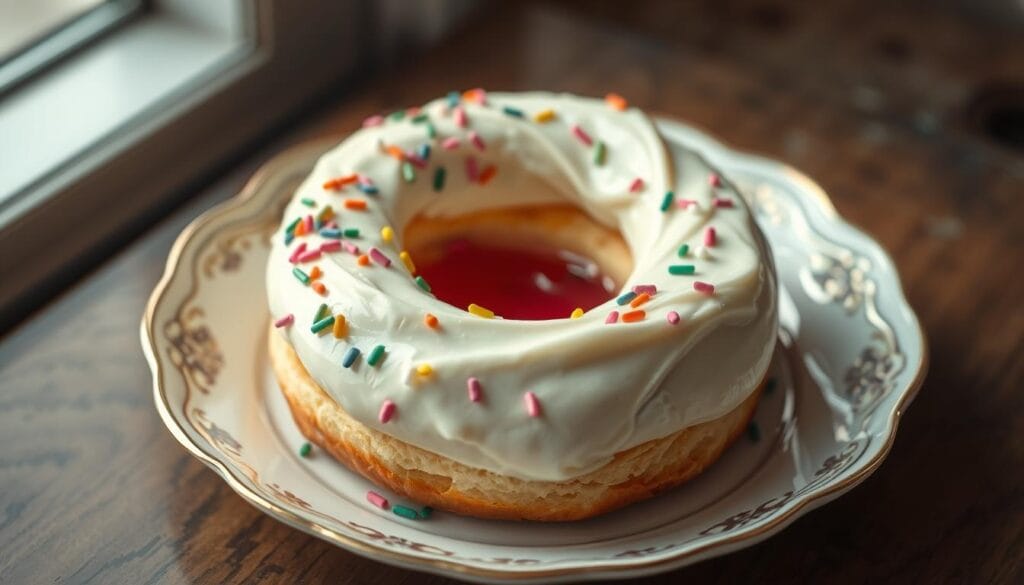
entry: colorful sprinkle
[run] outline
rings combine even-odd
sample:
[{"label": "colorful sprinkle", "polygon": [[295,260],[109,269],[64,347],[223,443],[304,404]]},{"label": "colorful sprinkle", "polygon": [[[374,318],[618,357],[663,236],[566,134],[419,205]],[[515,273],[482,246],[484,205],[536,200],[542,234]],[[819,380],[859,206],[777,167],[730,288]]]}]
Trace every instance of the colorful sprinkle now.
[{"label": "colorful sprinkle", "polygon": [[660,206],[660,211],[664,212],[668,211],[671,206],[675,196],[673,191],[667,191],[664,196]]},{"label": "colorful sprinkle", "polygon": [[423,112],[419,114],[414,116],[411,120],[412,123],[417,124],[423,123],[429,120],[429,116]]},{"label": "colorful sprinkle", "polygon": [[641,293],[636,296],[630,303],[630,307],[635,308],[640,306],[647,302],[652,297],[647,293]]},{"label": "colorful sprinkle", "polygon": [[314,281],[322,276],[323,274],[322,270],[317,266],[315,264],[309,274],[311,281]]},{"label": "colorful sprinkle", "polygon": [[394,235],[394,229],[390,226],[383,226],[380,231],[381,237],[384,242],[392,242]]},{"label": "colorful sprinkle", "polygon": [[478,379],[474,377],[469,377],[467,380],[468,397],[471,402],[479,402],[482,397],[482,388]]},{"label": "colorful sprinkle", "polygon": [[628,106],[627,100],[620,95],[615,93],[608,93],[605,98],[606,103],[614,110],[619,111],[624,111]]},{"label": "colorful sprinkle", "polygon": [[386,510],[389,508],[389,503],[387,499],[383,496],[376,492],[371,490],[367,492],[366,497],[367,501],[373,505],[381,509]]},{"label": "colorful sprinkle", "polygon": [[345,337],[347,330],[347,320],[343,314],[335,314],[335,320],[333,324],[332,331],[334,338],[339,339]]},{"label": "colorful sprinkle", "polygon": [[334,324],[335,320],[335,316],[328,316],[315,322],[311,327],[311,332],[316,334],[321,332]]},{"label": "colorful sprinkle", "polygon": [[489,165],[481,172],[478,180],[481,185],[486,185],[496,176],[497,172],[497,168],[493,165]]},{"label": "colorful sprinkle", "polygon": [[699,205],[698,201],[691,199],[679,199],[677,202],[677,206],[681,209],[690,209],[699,210]]},{"label": "colorful sprinkle", "polygon": [[286,327],[292,325],[294,322],[294,315],[290,313],[274,321],[274,327],[279,328]]},{"label": "colorful sprinkle", "polygon": [[308,207],[315,207],[316,203],[314,199],[308,198],[303,198],[299,200],[302,204]]},{"label": "colorful sprinkle", "polygon": [[342,363],[343,368],[349,368],[355,363],[358,358],[360,354],[360,350],[356,347],[350,347],[343,356]]},{"label": "colorful sprinkle", "polygon": [[439,192],[443,190],[445,182],[446,174],[446,169],[443,167],[439,167],[435,169],[433,180],[433,188],[434,192]]},{"label": "colorful sprinkle", "polygon": [[606,156],[606,144],[602,141],[598,141],[594,147],[593,160],[594,164],[598,166],[602,166],[605,164]]},{"label": "colorful sprinkle", "polygon": [[319,212],[316,219],[323,223],[330,221],[335,215],[332,205],[327,205]]},{"label": "colorful sprinkle", "polygon": [[352,210],[364,210],[367,208],[367,204],[365,200],[353,199],[345,199],[344,204],[345,208]]},{"label": "colorful sprinkle", "polygon": [[690,247],[688,244],[682,244],[679,249],[678,252],[678,256],[680,257],[684,257],[689,253]]},{"label": "colorful sprinkle", "polygon": [[313,321],[314,323],[322,319],[329,314],[329,306],[325,303],[321,303],[314,315]]},{"label": "colorful sprinkle", "polygon": [[354,174],[350,174],[342,177],[334,178],[328,180],[323,183],[323,189],[328,190],[339,190],[348,185],[357,182],[358,176]]},{"label": "colorful sprinkle", "polygon": [[304,243],[299,244],[289,257],[289,262],[293,264],[297,263],[299,258],[307,249],[307,244],[303,242]]},{"label": "colorful sprinkle", "polygon": [[308,458],[310,456],[312,449],[312,445],[308,442],[304,442],[301,446],[299,450],[299,455],[304,458]]},{"label": "colorful sprinkle", "polygon": [[680,321],[680,316],[675,310],[667,312],[667,320],[669,324],[673,325],[677,325]]},{"label": "colorful sprinkle", "polygon": [[416,510],[405,506],[400,505],[396,505],[392,508],[392,512],[396,515],[409,519],[418,519],[419,516]]},{"label": "colorful sprinkle", "polygon": [[486,148],[484,141],[476,131],[470,131],[468,137],[469,141],[472,143],[474,147],[483,152]]},{"label": "colorful sprinkle", "polygon": [[698,292],[709,295],[714,293],[715,287],[711,284],[699,281],[693,282],[693,288]]},{"label": "colorful sprinkle", "polygon": [[646,293],[650,296],[654,296],[657,291],[656,285],[650,284],[643,284],[639,285],[635,285],[631,290],[638,295]]},{"label": "colorful sprinkle", "polygon": [[711,187],[717,187],[721,186],[721,180],[718,174],[713,173],[709,175],[708,182]]},{"label": "colorful sprinkle", "polygon": [[370,262],[370,261],[369,257],[365,254],[363,254],[357,257],[357,264],[361,266],[368,266]]},{"label": "colorful sprinkle", "polygon": [[309,250],[301,254],[297,259],[299,263],[304,263],[319,259],[322,253],[320,249],[316,247],[316,249]]},{"label": "colorful sprinkle", "polygon": [[545,109],[535,114],[534,118],[535,122],[543,124],[548,122],[554,119],[556,115],[553,109]]},{"label": "colorful sprinkle", "polygon": [[434,371],[431,365],[425,363],[417,365],[416,370],[417,374],[421,376],[430,376]]},{"label": "colorful sprinkle", "polygon": [[574,124],[570,128],[573,135],[583,144],[588,147],[592,146],[593,140],[589,134],[578,125]]},{"label": "colorful sprinkle", "polygon": [[[437,317],[433,314],[427,313],[424,317],[424,323],[428,328],[435,329],[439,326],[439,322]],[[422,277],[419,278],[422,280]],[[419,283],[419,280],[416,282]],[[424,279],[424,283],[426,282]]]},{"label": "colorful sprinkle", "polygon": [[389,267],[391,263],[390,259],[386,256],[378,249],[374,247],[371,247],[368,252],[371,259],[377,264],[384,267]]},{"label": "colorful sprinkle", "polygon": [[423,290],[428,293],[433,292],[428,282],[421,276],[416,276],[414,280],[419,287]]},{"label": "colorful sprinkle", "polygon": [[584,314],[584,310],[582,308],[578,307],[571,312],[570,318],[575,319],[581,318]]},{"label": "colorful sprinkle", "polygon": [[400,147],[394,145],[390,145],[385,148],[385,152],[390,156],[395,159],[399,161],[405,161],[405,154]]},{"label": "colorful sprinkle", "polygon": [[358,246],[350,242],[341,242],[343,248],[349,253],[353,255],[359,255],[359,250]]},{"label": "colorful sprinkle", "polygon": [[501,109],[506,115],[517,118],[523,118],[524,114],[522,110],[508,106],[506,106]]},{"label": "colorful sprinkle", "polygon": [[490,310],[478,305],[472,302],[467,309],[470,313],[480,317],[489,319],[495,316],[494,312]]},{"label": "colorful sprinkle", "polygon": [[646,315],[645,310],[635,310],[626,313],[622,315],[622,321],[628,323],[640,321],[644,319]]},{"label": "colorful sprinkle", "polygon": [[449,108],[453,108],[457,106],[460,100],[460,96],[459,92],[455,91],[451,91],[446,95],[447,100],[447,104]]},{"label": "colorful sprinkle", "polygon": [[436,138],[437,134],[437,130],[433,123],[429,122],[425,125],[427,132],[428,138],[432,139]]},{"label": "colorful sprinkle", "polygon": [[293,268],[292,273],[302,284],[307,285],[310,283],[310,279],[307,274],[297,267]]},{"label": "colorful sprinkle", "polygon": [[629,193],[638,193],[644,189],[645,184],[643,179],[637,176],[632,182],[629,187]]},{"label": "colorful sprinkle", "polygon": [[366,360],[368,365],[372,367],[377,365],[378,363],[384,355],[385,351],[385,347],[382,345],[376,345],[371,351],[368,355]]},{"label": "colorful sprinkle", "polygon": [[394,416],[396,409],[395,403],[390,400],[385,400],[380,407],[378,418],[381,423],[388,423]]},{"label": "colorful sprinkle", "polygon": [[342,231],[337,228],[324,228],[319,231],[319,235],[324,238],[339,239],[342,237]]},{"label": "colorful sprinkle", "polygon": [[321,296],[326,296],[327,292],[326,286],[321,281],[316,281],[311,284],[314,291]]},{"label": "colorful sprinkle", "polygon": [[619,316],[619,311],[611,311],[608,315],[605,321],[605,324],[612,324],[617,323]]},{"label": "colorful sprinkle", "polygon": [[460,140],[456,137],[449,137],[441,142],[441,147],[448,151],[457,149],[460,145]]},{"label": "colorful sprinkle", "polygon": [[527,412],[530,417],[539,417],[541,413],[541,407],[537,396],[531,391],[527,391],[524,395],[524,401]]},{"label": "colorful sprinkle", "polygon": [[416,274],[416,268],[411,256],[408,252],[403,250],[399,255],[402,262],[411,274]]},{"label": "colorful sprinkle", "polygon": [[467,117],[464,109],[461,105],[457,105],[459,106],[454,107],[453,112],[454,120],[457,126],[463,128],[467,127]]},{"label": "colorful sprinkle", "polygon": [[347,238],[358,238],[360,235],[360,230],[357,228],[347,228],[343,230],[343,235]]},{"label": "colorful sprinkle", "polygon": [[380,126],[384,121],[384,117],[380,115],[374,115],[366,118],[362,123],[362,127],[365,128]]},{"label": "colorful sprinkle", "polygon": [[716,232],[715,228],[710,226],[705,229],[703,242],[705,247],[711,247],[715,246],[717,241]]},{"label": "colorful sprinkle", "polygon": [[634,292],[630,291],[619,296],[616,300],[617,304],[621,306],[626,304],[632,301],[638,294]]},{"label": "colorful sprinkle", "polygon": [[370,195],[376,195],[379,193],[379,189],[375,185],[362,183],[358,183],[356,187],[360,191],[365,194]]},{"label": "colorful sprinkle", "polygon": [[670,265],[668,269],[669,274],[676,275],[691,275],[695,274],[695,266],[691,264],[681,264],[679,265]]},{"label": "colorful sprinkle", "polygon": [[476,183],[479,176],[479,169],[477,161],[474,156],[468,156],[465,160],[465,170],[467,178],[470,183]]},{"label": "colorful sprinkle", "polygon": [[401,172],[403,180],[407,183],[411,183],[415,181],[416,175],[413,165],[409,162],[403,162],[401,166]]},{"label": "colorful sprinkle", "polygon": [[421,518],[428,519],[432,514],[433,510],[434,509],[428,506],[423,506],[419,512]]},{"label": "colorful sprinkle", "polygon": [[323,253],[339,251],[342,245],[340,241],[336,240],[331,240],[333,241],[323,242],[320,246],[320,251]]},{"label": "colorful sprinkle", "polygon": [[487,94],[485,90],[481,88],[474,88],[464,92],[462,96],[464,100],[474,102],[481,105],[485,105],[487,101]]},{"label": "colorful sprinkle", "polygon": [[734,206],[733,200],[730,198],[720,198],[716,197],[712,199],[712,205],[717,208],[733,208]]},{"label": "colorful sprinkle", "polygon": [[388,119],[396,121],[402,120],[405,117],[406,113],[404,110],[398,110],[388,115]]}]

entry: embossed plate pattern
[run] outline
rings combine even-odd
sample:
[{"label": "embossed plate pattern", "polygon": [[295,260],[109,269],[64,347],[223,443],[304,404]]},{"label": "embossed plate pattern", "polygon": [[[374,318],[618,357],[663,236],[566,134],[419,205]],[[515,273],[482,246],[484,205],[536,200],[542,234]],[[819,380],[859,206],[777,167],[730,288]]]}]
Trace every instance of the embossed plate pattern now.
[{"label": "embossed plate pattern", "polygon": [[263,280],[269,237],[290,194],[330,143],[315,143],[292,149],[265,165],[240,195],[199,217],[184,231],[172,249],[165,274],[154,291],[142,323],[142,343],[154,375],[155,404],[172,434],[249,502],[279,520],[359,554],[396,565],[478,581],[547,581],[621,578],[671,569],[747,546],[776,533],[799,516],[851,489],[879,466],[893,443],[898,422],[924,377],[927,351],[918,321],[905,300],[892,262],[875,242],[839,218],[824,192],[806,177],[778,162],[734,152],[697,130],[673,121],[659,120],[662,131],[700,151],[740,188],[751,204],[776,257],[781,289],[779,345],[772,367],[772,388],[759,403],[754,430],[697,480],[654,499],[593,520],[566,524],[493,522],[436,513],[429,521],[410,521],[372,507],[364,501],[369,484],[321,453],[304,460],[295,453],[302,442],[270,373],[264,348],[267,319]]}]

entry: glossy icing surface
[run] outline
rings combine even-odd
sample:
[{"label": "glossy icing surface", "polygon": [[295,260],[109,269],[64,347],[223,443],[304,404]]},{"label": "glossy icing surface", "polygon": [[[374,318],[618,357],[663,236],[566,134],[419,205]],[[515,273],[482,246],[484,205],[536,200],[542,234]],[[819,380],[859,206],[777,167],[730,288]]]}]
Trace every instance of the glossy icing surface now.
[{"label": "glossy icing surface", "polygon": [[[287,207],[281,229],[275,235],[267,272],[269,302],[273,318],[294,314],[294,324],[281,329],[315,380],[359,421],[399,439],[475,467],[533,480],[563,480],[595,470],[620,451],[724,414],[748,396],[766,371],[773,350],[777,319],[774,270],[763,239],[741,198],[727,182],[711,180],[713,172],[698,154],[661,139],[650,119],[634,108],[616,112],[603,102],[563,94],[489,94],[484,104],[462,99],[454,110],[445,98],[426,105],[421,112],[358,131],[322,158]],[[418,215],[434,218],[454,217],[475,210],[566,202],[576,205],[601,222],[619,230],[633,253],[634,269],[623,291],[650,284],[658,291],[636,309],[613,298],[576,318],[535,321],[483,318],[440,301],[417,284],[400,258],[402,226]],[[342,240],[351,251],[333,249],[330,222],[326,232],[285,237],[294,219],[319,214],[327,204],[337,211],[338,230],[358,229],[360,236]],[[342,336],[310,329],[321,302],[348,324]],[[325,181],[354,174],[373,180],[372,195],[352,185],[325,190]],[[317,267],[323,296],[291,274],[294,267],[311,274]],[[313,251],[326,242],[329,251],[292,263],[297,245]],[[467,379],[479,379],[482,399],[467,398]],[[538,399],[539,416],[531,416],[523,398],[530,391]],[[396,405],[393,417],[382,423],[378,415],[386,400]],[[386,349],[372,366],[366,358],[378,344]],[[342,364],[353,347],[362,353],[348,368]],[[642,309],[643,318],[623,323],[622,315]],[[362,265],[358,256],[373,248],[375,261]],[[670,266],[692,266],[693,274],[672,274]],[[384,151],[393,145],[405,153],[404,162]],[[437,329],[423,324],[427,312],[438,317]],[[541,124],[533,117],[548,109],[555,115]],[[444,167],[444,184],[437,188],[437,169]],[[615,323],[606,323],[612,310],[621,314]],[[680,317],[676,326],[667,321],[671,311]],[[390,226],[390,241],[380,232]]]}]

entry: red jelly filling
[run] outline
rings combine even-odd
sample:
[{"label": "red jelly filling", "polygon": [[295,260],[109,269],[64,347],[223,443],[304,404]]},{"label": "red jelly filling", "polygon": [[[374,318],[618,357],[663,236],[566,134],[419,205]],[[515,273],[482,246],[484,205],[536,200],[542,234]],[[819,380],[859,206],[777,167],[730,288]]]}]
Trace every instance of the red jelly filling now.
[{"label": "red jelly filling", "polygon": [[542,320],[568,318],[577,307],[587,311],[611,299],[616,285],[611,279],[602,274],[597,264],[588,258],[565,251],[522,249],[493,245],[465,239],[456,239],[443,244],[443,253],[434,261],[417,265],[418,273],[428,282],[437,298],[464,310],[472,303],[485,307],[504,319],[527,320]]}]

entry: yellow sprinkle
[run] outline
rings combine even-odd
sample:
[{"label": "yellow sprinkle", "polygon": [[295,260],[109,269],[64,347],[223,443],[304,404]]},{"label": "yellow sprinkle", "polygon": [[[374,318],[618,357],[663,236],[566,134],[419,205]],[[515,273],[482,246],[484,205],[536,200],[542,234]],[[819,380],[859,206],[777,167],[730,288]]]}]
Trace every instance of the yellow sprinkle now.
[{"label": "yellow sprinkle", "polygon": [[411,274],[416,274],[416,269],[415,265],[413,262],[409,253],[403,250],[399,253],[400,258],[405,266]]},{"label": "yellow sprinkle", "polygon": [[577,319],[583,316],[585,314],[584,313],[583,309],[578,307],[572,311],[571,316],[572,319]]},{"label": "yellow sprinkle", "polygon": [[480,317],[489,319],[495,316],[494,312],[490,310],[480,306],[472,302],[468,307],[468,312],[475,315]]},{"label": "yellow sprinkle", "polygon": [[421,376],[428,376],[433,373],[433,368],[428,364],[424,363],[419,365],[418,365],[416,369],[417,373]]},{"label": "yellow sprinkle", "polygon": [[555,118],[555,111],[551,109],[547,109],[537,113],[534,117],[534,120],[539,123],[545,123],[550,121]]},{"label": "yellow sprinkle", "polygon": [[393,238],[394,234],[393,229],[389,226],[383,226],[380,231],[381,236],[384,242],[391,242]]},{"label": "yellow sprinkle", "polygon": [[341,338],[345,336],[347,327],[346,324],[346,317],[342,314],[336,314],[334,323],[332,331],[335,338]]}]

